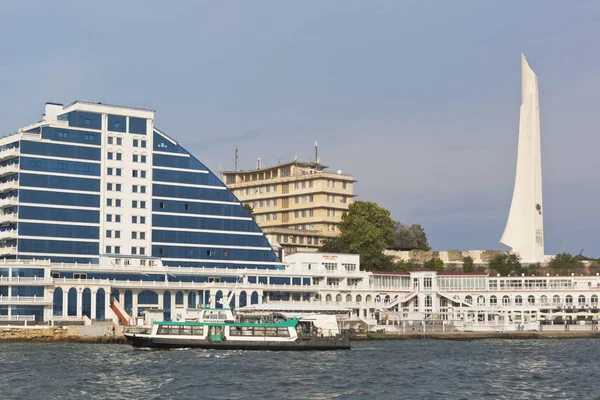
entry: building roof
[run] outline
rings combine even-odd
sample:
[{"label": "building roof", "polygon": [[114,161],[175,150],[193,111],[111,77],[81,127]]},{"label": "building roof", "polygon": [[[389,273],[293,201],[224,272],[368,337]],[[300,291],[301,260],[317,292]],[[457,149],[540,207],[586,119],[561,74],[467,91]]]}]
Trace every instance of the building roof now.
[{"label": "building roof", "polygon": [[224,175],[228,174],[249,173],[258,172],[282,167],[294,165],[302,167],[311,168],[322,170],[329,168],[328,166],[320,163],[314,162],[307,162],[295,160],[296,161],[283,162],[272,166],[255,169],[244,170],[232,171],[222,171],[221,173]]}]

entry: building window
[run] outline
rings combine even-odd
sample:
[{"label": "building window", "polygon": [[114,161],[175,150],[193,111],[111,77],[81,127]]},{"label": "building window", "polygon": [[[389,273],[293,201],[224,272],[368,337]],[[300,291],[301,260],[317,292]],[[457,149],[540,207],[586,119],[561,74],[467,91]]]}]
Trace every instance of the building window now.
[{"label": "building window", "polygon": [[131,238],[133,239],[137,239],[137,232],[133,231],[131,233]]},{"label": "building window", "polygon": [[185,210],[189,210],[189,206],[186,202],[186,204],[184,204],[184,208]]},{"label": "building window", "polygon": [[121,190],[121,184],[119,183],[120,184],[115,184],[115,190],[120,192]]},{"label": "building window", "polygon": [[135,247],[131,247],[131,253],[132,255],[136,255],[137,253],[137,248]]},{"label": "building window", "polygon": [[108,152],[107,155],[107,159],[109,160],[113,160],[113,152]]},{"label": "building window", "polygon": [[138,220],[138,217],[136,216],[132,216],[132,220],[131,218],[133,224],[136,224]]},{"label": "building window", "polygon": [[117,161],[121,161],[122,159],[122,153],[118,152],[116,154],[116,159]]},{"label": "building window", "polygon": [[115,207],[121,207],[121,199],[116,199],[115,202]]},{"label": "building window", "polygon": [[120,168],[116,168],[115,173],[116,171],[116,176],[122,176],[122,169]]},{"label": "building window", "polygon": [[135,178],[139,177],[138,176],[138,170],[132,170],[132,176]]},{"label": "building window", "polygon": [[146,218],[145,216],[141,216],[140,219],[140,224],[145,224],[146,222]]},{"label": "building window", "polygon": [[114,253],[116,254],[120,254],[120,246],[115,246],[114,249]]},{"label": "building window", "polygon": [[146,163],[147,157],[146,155],[141,155],[141,157],[140,158],[142,163]]},{"label": "building window", "polygon": [[116,144],[118,145],[122,145],[122,139],[121,137],[117,137],[116,140]]},{"label": "building window", "polygon": [[114,138],[112,137],[108,137],[107,142],[112,145],[114,141]]},{"label": "building window", "polygon": [[138,208],[138,202],[137,200],[133,200],[132,203],[132,208]]},{"label": "building window", "polygon": [[116,131],[117,130],[120,128],[120,122],[115,122],[113,123],[113,127]]},{"label": "building window", "polygon": [[90,118],[85,118],[84,122],[85,124],[86,125],[90,125],[91,123]]},{"label": "building window", "polygon": [[113,218],[112,214],[107,214],[106,217],[106,222],[112,222]]},{"label": "building window", "polygon": [[135,153],[132,157],[133,162],[138,162],[139,158],[140,157],[136,154]]},{"label": "building window", "polygon": [[145,140],[141,140],[140,143],[140,147],[145,148],[146,148],[146,142]]},{"label": "building window", "polygon": [[111,230],[107,230],[106,233],[106,238],[111,238],[112,236],[112,232]]},{"label": "building window", "polygon": [[121,221],[121,215],[115,215],[115,222],[120,223]]},{"label": "building window", "polygon": [[107,175],[113,175],[113,168],[107,168]]},{"label": "building window", "polygon": [[147,186],[143,185],[141,186],[140,187],[140,192],[142,193],[146,193],[146,187]]},{"label": "building window", "polygon": [[146,201],[140,201],[140,207],[141,209],[145,209],[146,207]]},{"label": "building window", "polygon": [[164,202],[160,202],[159,204],[159,208],[162,209],[164,209]]},{"label": "building window", "polygon": [[116,231],[113,233],[115,233],[114,237],[118,239],[119,238],[121,237],[121,231]]},{"label": "building window", "polygon": [[106,254],[111,254],[111,246],[106,246],[105,250]]},{"label": "building window", "polygon": [[141,178],[146,178],[146,172],[147,171],[143,170],[141,172]]},{"label": "building window", "polygon": [[59,131],[58,133],[58,137],[61,138],[68,138],[68,132],[64,131]]},{"label": "building window", "polygon": [[140,247],[139,250],[139,254],[141,255],[145,255],[145,247]]},{"label": "building window", "polygon": [[111,183],[107,183],[107,191],[112,191],[113,189],[113,184]]},{"label": "building window", "polygon": [[113,204],[113,199],[107,199],[106,201],[106,205],[108,206],[112,206]]},{"label": "building window", "polygon": [[159,254],[164,254],[164,248],[159,248]]},{"label": "building window", "polygon": [[133,147],[138,147],[139,140],[138,139],[134,139],[133,142]]}]

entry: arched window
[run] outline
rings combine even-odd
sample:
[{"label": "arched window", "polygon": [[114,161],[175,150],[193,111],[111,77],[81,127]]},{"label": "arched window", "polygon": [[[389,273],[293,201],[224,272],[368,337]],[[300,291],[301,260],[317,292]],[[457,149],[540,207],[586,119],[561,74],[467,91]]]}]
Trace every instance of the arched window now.
[{"label": "arched window", "polygon": [[347,294],[346,297],[346,302],[352,302],[352,296],[351,294]]},{"label": "arched window", "polygon": [[465,298],[465,303],[472,304],[473,302],[472,296],[468,295]]},{"label": "arched window", "polygon": [[573,297],[571,295],[567,295],[565,299],[565,301],[566,305],[571,306],[573,305]]},{"label": "arched window", "polygon": [[326,296],[326,300],[327,302],[331,302],[332,301],[332,297],[331,294],[327,294]]},{"label": "arched window", "polygon": [[554,306],[557,306],[561,304],[561,300],[559,295],[554,295],[552,299],[552,302]]},{"label": "arched window", "polygon": [[386,303],[389,303],[391,299],[389,295],[386,295],[384,299],[385,304]]},{"label": "arched window", "polygon": [[484,304],[485,306],[486,300],[485,302],[485,297],[480,295],[479,297],[478,295],[477,301],[477,305],[483,306]]},{"label": "arched window", "polygon": [[586,299],[584,295],[580,295],[578,298],[578,304],[581,308],[582,307],[586,305]]},{"label": "arched window", "polygon": [[425,298],[425,307],[428,308],[432,308],[433,306],[432,296],[428,295]]},{"label": "arched window", "polygon": [[366,302],[372,302],[372,297],[371,295],[367,295],[366,298]]},{"label": "arched window", "polygon": [[521,296],[519,295],[515,297],[515,305],[517,306],[521,306],[523,304],[523,300]]},{"label": "arched window", "polygon": [[592,307],[596,308],[597,306],[598,308],[598,296],[596,295],[592,295],[591,298],[591,303]]},{"label": "arched window", "polygon": [[502,297],[502,305],[505,306],[509,306],[511,304],[510,297],[506,295]]},{"label": "arched window", "polygon": [[540,298],[540,304],[543,305],[548,305],[548,300],[547,296],[543,295]]},{"label": "arched window", "polygon": [[362,303],[362,297],[361,295],[357,295],[356,298],[356,302],[360,303],[361,301]]},{"label": "arched window", "polygon": [[496,306],[497,304],[497,297],[493,295],[492,295],[489,300],[490,306]]},{"label": "arched window", "polygon": [[529,295],[527,299],[528,305],[535,305],[535,297],[533,295]]},{"label": "arched window", "polygon": [[342,301],[342,296],[343,295],[340,294],[336,295],[336,302],[338,302],[338,303]]},{"label": "arched window", "polygon": [[381,302],[381,298],[380,295],[377,295],[375,298],[375,302]]}]

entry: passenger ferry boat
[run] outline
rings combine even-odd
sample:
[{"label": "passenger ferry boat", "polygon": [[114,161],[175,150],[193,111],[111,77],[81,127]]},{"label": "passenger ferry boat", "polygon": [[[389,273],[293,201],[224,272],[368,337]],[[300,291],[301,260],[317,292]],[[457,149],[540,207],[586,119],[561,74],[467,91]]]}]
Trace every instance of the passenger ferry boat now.
[{"label": "passenger ferry boat", "polygon": [[273,351],[294,350],[300,351],[313,350],[337,350],[350,349],[349,339],[340,337],[330,337],[323,335],[322,328],[316,326],[311,322],[303,322],[296,318],[287,319],[280,314],[276,314],[258,319],[249,319],[242,317],[236,317],[231,309],[204,308],[199,310],[199,318],[183,321],[165,321],[155,322],[151,328],[133,327],[126,329],[124,334],[130,344],[136,347],[159,348],[192,348],[242,350],[269,350]]}]

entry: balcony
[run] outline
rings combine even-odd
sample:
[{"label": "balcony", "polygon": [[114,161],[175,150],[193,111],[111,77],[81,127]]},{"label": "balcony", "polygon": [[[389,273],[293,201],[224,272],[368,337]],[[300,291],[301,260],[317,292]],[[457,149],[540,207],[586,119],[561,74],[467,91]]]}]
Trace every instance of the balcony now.
[{"label": "balcony", "polygon": [[17,222],[18,218],[18,217],[17,213],[12,213],[8,214],[0,215],[0,225],[4,224],[15,223]]},{"label": "balcony", "polygon": [[7,192],[13,190],[17,190],[19,186],[18,180],[11,180],[13,181],[9,181],[0,183],[0,193],[5,192]]},{"label": "balcony", "polygon": [[20,154],[20,149],[18,148],[13,148],[15,147],[8,149],[0,150],[0,160],[5,160],[11,158],[18,157]]},{"label": "balcony", "polygon": [[12,174],[18,173],[19,171],[19,165],[17,164],[11,164],[1,167],[0,168],[0,177],[5,176]]},{"label": "balcony", "polygon": [[18,234],[17,229],[10,229],[8,230],[4,230],[0,231],[0,241],[3,240],[7,240],[16,239]]},{"label": "balcony", "polygon": [[11,196],[9,197],[8,197],[0,199],[0,208],[2,208],[10,206],[16,206],[18,203],[18,196]]},{"label": "balcony", "polygon": [[0,257],[5,257],[18,254],[17,253],[17,247],[15,246],[0,246]]},{"label": "balcony", "polygon": [[52,285],[54,281],[52,278],[40,277],[0,277],[0,285],[25,286],[33,286]]},{"label": "balcony", "polygon": [[0,304],[52,304],[52,298],[47,298],[43,296],[4,296],[0,295]]}]

